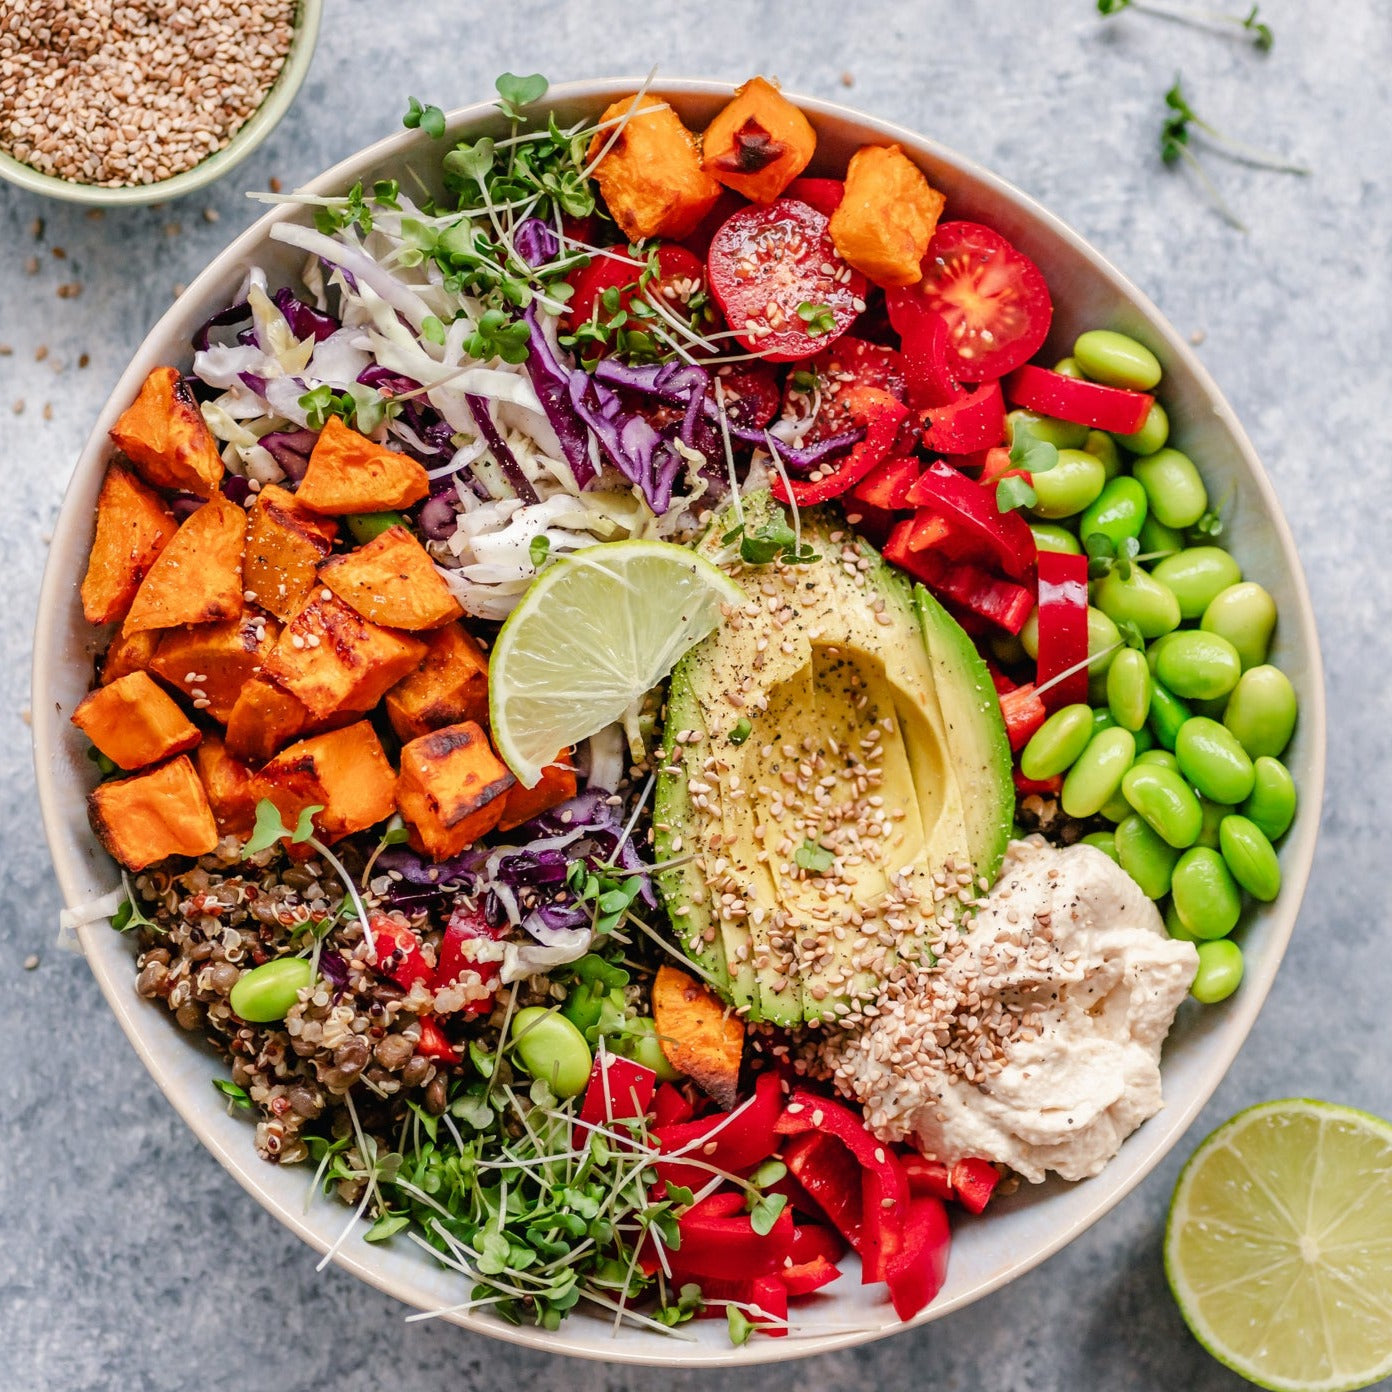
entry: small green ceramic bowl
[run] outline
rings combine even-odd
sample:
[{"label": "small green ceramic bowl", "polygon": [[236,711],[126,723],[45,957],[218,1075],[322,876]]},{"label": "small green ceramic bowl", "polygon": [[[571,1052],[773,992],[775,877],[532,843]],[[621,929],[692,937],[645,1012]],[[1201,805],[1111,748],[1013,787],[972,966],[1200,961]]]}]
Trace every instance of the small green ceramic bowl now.
[{"label": "small green ceramic bowl", "polygon": [[26,190],[60,200],[104,208],[140,206],[175,198],[201,189],[235,168],[269,135],[287,111],[307,73],[317,38],[322,12],[322,0],[299,0],[292,43],[284,64],[266,98],[228,144],[186,171],[150,184],[108,187],[80,183],[44,174],[0,151],[0,177]]}]

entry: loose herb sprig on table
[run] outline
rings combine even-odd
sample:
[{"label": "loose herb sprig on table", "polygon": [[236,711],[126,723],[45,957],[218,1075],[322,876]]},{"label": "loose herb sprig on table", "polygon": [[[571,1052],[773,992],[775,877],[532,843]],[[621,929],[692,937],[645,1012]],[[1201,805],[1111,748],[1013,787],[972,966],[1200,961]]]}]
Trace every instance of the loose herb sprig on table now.
[{"label": "loose herb sprig on table", "polygon": [[1129,9],[1209,31],[1248,40],[1261,52],[1269,52],[1274,42],[1274,35],[1269,25],[1259,19],[1259,5],[1253,4],[1246,16],[1213,10],[1153,4],[1145,0],[1097,0],[1097,12],[1104,17],[1116,15]]}]

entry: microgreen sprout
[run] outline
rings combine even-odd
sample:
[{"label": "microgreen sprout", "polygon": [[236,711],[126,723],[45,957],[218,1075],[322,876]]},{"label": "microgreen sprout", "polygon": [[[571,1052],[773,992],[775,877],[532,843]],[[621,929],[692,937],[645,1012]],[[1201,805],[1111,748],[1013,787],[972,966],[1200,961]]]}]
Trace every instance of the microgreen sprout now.
[{"label": "microgreen sprout", "polygon": [[807,332],[814,337],[833,333],[837,327],[834,313],[829,305],[804,301],[797,306],[797,314],[807,327]]},{"label": "microgreen sprout", "polygon": [[96,766],[103,779],[108,778],[119,772],[119,766],[95,746],[90,746],[87,752],[87,756]]},{"label": "microgreen sprout", "polygon": [[1104,17],[1120,14],[1128,9],[1198,28],[1249,41],[1261,52],[1270,52],[1274,42],[1274,34],[1269,25],[1259,19],[1259,4],[1253,4],[1245,16],[1215,10],[1154,4],[1146,0],[1097,0],[1097,12]]},{"label": "microgreen sprout", "polygon": [[254,1105],[246,1089],[229,1080],[216,1078],[211,1080],[213,1087],[228,1100],[228,1109],[229,1113],[236,1110],[254,1111]]},{"label": "microgreen sprout", "polygon": [[550,540],[544,533],[532,537],[529,543],[528,550],[529,559],[534,569],[539,570],[547,561],[550,551]]},{"label": "microgreen sprout", "polygon": [[835,858],[833,852],[810,839],[805,841],[794,851],[794,862],[800,868],[816,875],[823,875],[832,868]]},{"label": "microgreen sprout", "polygon": [[510,120],[516,122],[524,119],[520,109],[539,100],[548,91],[549,81],[541,74],[521,76],[505,72],[494,81],[500,99],[496,104]]},{"label": "microgreen sprout", "polygon": [[1058,449],[1048,442],[1040,439],[1021,425],[1015,429],[1009,455],[1013,467],[1024,473],[1011,473],[998,480],[996,491],[996,504],[999,512],[1004,513],[1017,508],[1033,506],[1037,501],[1037,494],[1032,482],[1033,476],[1054,468],[1058,460]]},{"label": "microgreen sprout", "polygon": [[1134,537],[1124,537],[1119,544],[1104,532],[1092,532],[1084,540],[1084,549],[1088,558],[1088,579],[1099,579],[1113,572],[1122,580],[1130,579],[1132,566],[1140,552],[1139,541]]},{"label": "microgreen sprout", "polygon": [[740,745],[746,742],[752,733],[753,727],[748,717],[741,717],[729,731],[727,737],[730,743]]},{"label": "microgreen sprout", "polygon": [[412,95],[408,100],[408,109],[402,119],[403,126],[408,129],[420,129],[434,139],[442,138],[445,133],[445,119],[443,111],[437,106],[422,103]]},{"label": "microgreen sprout", "polygon": [[[400,402],[383,396],[377,389],[359,383],[352,383],[341,393],[324,383],[298,397],[298,405],[305,411],[309,429],[321,430],[330,418],[336,416],[368,436],[384,421],[395,418],[402,409]],[[442,332],[439,341],[444,342]],[[422,332],[429,337],[423,326]]]},{"label": "microgreen sprout", "polygon": [[126,932],[132,929],[147,928],[155,932],[162,932],[166,931],[163,927],[146,916],[140,907],[137,897],[126,874],[122,871],[122,882],[126,897],[125,901],[119,906],[111,919],[111,927],[119,932]]}]

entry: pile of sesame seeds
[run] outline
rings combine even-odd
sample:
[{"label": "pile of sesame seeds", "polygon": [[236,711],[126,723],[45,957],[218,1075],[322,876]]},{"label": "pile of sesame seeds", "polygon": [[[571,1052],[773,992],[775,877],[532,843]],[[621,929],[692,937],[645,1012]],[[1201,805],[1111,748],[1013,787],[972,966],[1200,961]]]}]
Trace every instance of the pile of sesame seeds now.
[{"label": "pile of sesame seeds", "polygon": [[293,40],[297,0],[15,0],[0,0],[0,149],[42,173],[79,183],[115,187],[155,183],[189,169],[226,145],[261,104],[282,69]]}]

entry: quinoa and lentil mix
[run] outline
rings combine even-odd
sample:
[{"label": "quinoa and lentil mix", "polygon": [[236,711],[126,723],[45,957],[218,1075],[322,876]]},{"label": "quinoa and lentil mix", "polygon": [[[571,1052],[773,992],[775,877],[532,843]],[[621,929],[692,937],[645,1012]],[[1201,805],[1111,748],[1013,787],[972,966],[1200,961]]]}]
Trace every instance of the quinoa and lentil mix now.
[{"label": "quinoa and lentil mix", "polygon": [[78,183],[111,187],[150,184],[184,172],[225,146],[262,103],[282,69],[293,38],[299,0],[11,0],[0,0],[0,148],[41,173]]}]

